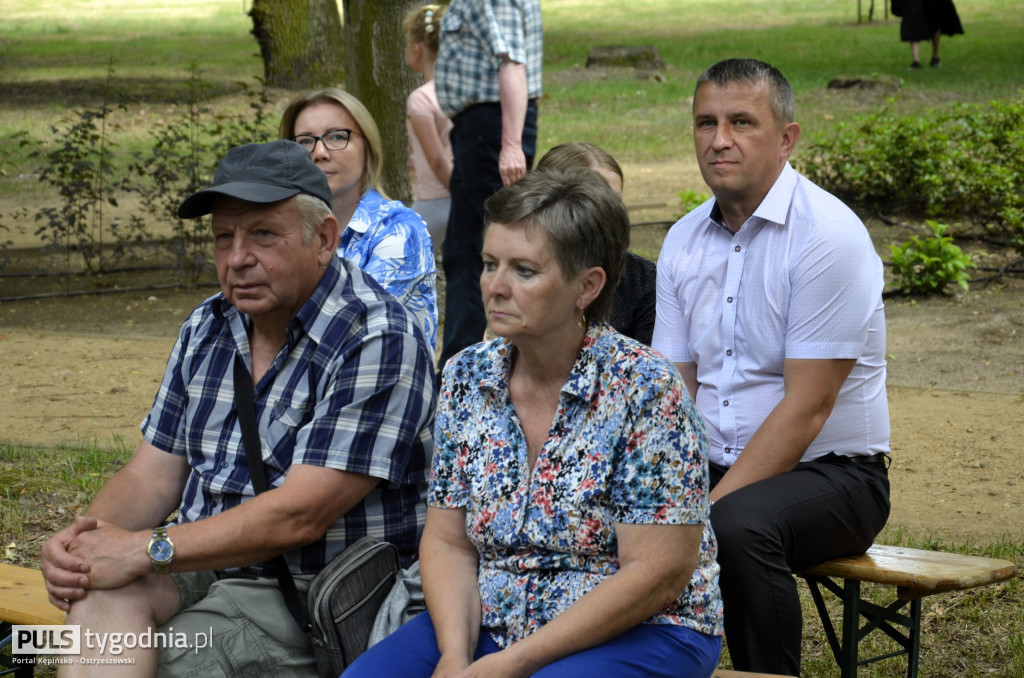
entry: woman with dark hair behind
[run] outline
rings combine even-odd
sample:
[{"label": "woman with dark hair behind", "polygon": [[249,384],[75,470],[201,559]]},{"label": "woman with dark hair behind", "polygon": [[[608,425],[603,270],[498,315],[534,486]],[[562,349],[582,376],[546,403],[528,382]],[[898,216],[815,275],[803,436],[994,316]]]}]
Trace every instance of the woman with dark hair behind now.
[{"label": "woman with dark hair behind", "polygon": [[551,678],[707,678],[715,668],[721,648],[722,608],[717,583],[716,540],[708,525],[706,438],[703,424],[675,367],[654,350],[613,330],[606,321],[629,241],[629,219],[622,201],[591,169],[533,171],[486,201],[481,290],[491,333],[500,338],[464,349],[445,365],[435,424],[435,448],[420,562],[427,610],[359,657],[343,675],[347,678],[398,676],[405,678],[540,676]]},{"label": "woman with dark hair behind", "polygon": [[[639,255],[627,251],[625,264],[614,294],[609,322],[615,330],[650,346],[656,318],[656,264]],[[606,150],[587,142],[569,142],[552,147],[538,162],[537,169],[550,168],[564,170],[572,168],[588,168],[594,170],[606,180],[615,192],[621,196],[624,184],[624,175],[617,161]]]}]

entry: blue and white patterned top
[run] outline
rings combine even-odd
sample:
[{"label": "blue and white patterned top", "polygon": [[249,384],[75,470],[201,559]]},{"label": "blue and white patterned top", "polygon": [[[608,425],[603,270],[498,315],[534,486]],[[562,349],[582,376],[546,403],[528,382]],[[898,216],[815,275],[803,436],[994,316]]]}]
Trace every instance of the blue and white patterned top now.
[{"label": "blue and white patterned top", "polygon": [[349,222],[342,232],[337,254],[355,263],[374,279],[415,317],[423,331],[432,355],[435,349],[438,323],[436,283],[436,267],[431,239],[422,218],[399,201],[386,200],[375,190],[369,187],[361,198]]},{"label": "blue and white patterned top", "polygon": [[722,605],[718,586],[717,543],[708,522],[707,440],[702,423],[674,366],[648,347],[613,331],[607,324],[592,325],[561,395],[553,424],[531,472],[525,437],[509,396],[508,381],[515,347],[506,339],[479,344],[458,354],[445,367],[435,426],[435,448],[428,502],[433,507],[467,509],[467,534],[480,553],[479,580],[483,625],[503,648],[539,629],[618,569],[615,523],[705,525],[697,565],[687,589],[671,604],[645,623],[682,625],[713,636],[722,634]]},{"label": "blue and white patterned top", "polygon": [[500,101],[498,73],[504,54],[509,60],[526,65],[528,99],[539,98],[542,92],[543,36],[540,0],[452,0],[442,19],[438,53],[435,65],[434,78],[438,100],[442,110],[451,118],[473,104]]},{"label": "blue and white patterned top", "polygon": [[[337,520],[320,540],[285,555],[295,574],[314,574],[349,544],[368,534],[396,544],[405,558],[412,558],[425,516],[424,502],[431,444],[434,385],[432,360],[410,314],[354,265],[335,257],[311,297],[289,323],[285,344],[255,388],[255,406],[269,488],[280,486],[293,463],[333,468],[384,479],[356,508]],[[140,427],[145,439],[159,449],[185,457],[191,468],[180,506],[180,523],[194,522],[232,508],[254,496],[235,408],[233,362],[238,352],[252,370],[247,334],[251,320],[217,293],[194,310],[181,329],[152,408]],[[243,569],[259,574],[261,566]]]}]

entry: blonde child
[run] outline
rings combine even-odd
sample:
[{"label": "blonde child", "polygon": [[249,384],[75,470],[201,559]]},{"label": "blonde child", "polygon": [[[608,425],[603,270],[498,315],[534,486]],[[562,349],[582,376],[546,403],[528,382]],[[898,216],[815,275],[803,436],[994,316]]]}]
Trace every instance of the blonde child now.
[{"label": "blonde child", "polygon": [[453,157],[449,137],[452,121],[440,110],[433,81],[434,63],[437,54],[440,22],[445,7],[438,5],[426,5],[410,12],[403,22],[406,44],[405,58],[410,68],[424,76],[425,84],[411,92],[407,100],[407,117],[406,124],[409,142],[409,168],[414,201],[412,208],[423,218],[432,239],[435,252],[439,252],[445,236],[450,205],[449,182],[452,170]]}]

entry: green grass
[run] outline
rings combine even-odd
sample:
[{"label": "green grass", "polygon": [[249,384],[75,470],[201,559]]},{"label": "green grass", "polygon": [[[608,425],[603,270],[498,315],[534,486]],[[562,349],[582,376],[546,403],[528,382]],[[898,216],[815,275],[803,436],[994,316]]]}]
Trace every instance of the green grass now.
[{"label": "green grass", "polygon": [[[696,76],[715,60],[736,55],[754,56],[775,64],[792,80],[798,96],[798,116],[809,133],[829,128],[834,122],[878,107],[873,97],[824,95],[823,89],[833,76],[843,74],[892,74],[904,79],[903,89],[896,95],[895,112],[920,112],[958,100],[1011,99],[1024,85],[1024,17],[1015,0],[979,0],[959,8],[967,35],[944,39],[944,68],[908,72],[909,48],[898,40],[898,20],[879,16],[872,22],[856,22],[856,5],[849,0],[777,0],[767,5],[736,0],[545,0],[545,95],[541,115],[541,150],[568,139],[588,139],[600,143],[623,161],[640,162],[670,159],[689,152],[689,101]],[[123,141],[132,150],[146,143],[145,122],[159,120],[166,110],[184,99],[189,62],[200,59],[211,97],[239,91],[238,82],[251,82],[263,72],[249,18],[235,0],[187,0],[183,2],[108,2],[104,11],[82,0],[56,0],[41,5],[33,0],[6,0],[0,27],[0,55],[7,103],[0,112],[0,137],[27,128],[34,141],[45,144],[53,122],[74,107],[101,102],[109,57],[117,59],[111,89],[118,95],[138,102]],[[667,64],[664,83],[615,73],[604,79],[582,69],[590,48],[610,44],[656,44]],[[29,172],[31,163],[19,153],[8,161],[7,174]]]},{"label": "green grass", "polygon": [[32,540],[42,533],[50,533],[66,524],[83,509],[111,474],[123,465],[130,455],[125,446],[105,447],[95,442],[85,445],[63,445],[51,447],[33,447],[0,441],[0,513],[0,561],[37,565],[39,542]]}]

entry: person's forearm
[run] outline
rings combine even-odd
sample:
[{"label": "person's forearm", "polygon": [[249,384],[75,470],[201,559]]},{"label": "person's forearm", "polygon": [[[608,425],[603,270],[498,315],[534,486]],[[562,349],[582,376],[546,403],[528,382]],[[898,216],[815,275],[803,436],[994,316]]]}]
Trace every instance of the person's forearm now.
[{"label": "person's forearm", "polygon": [[521,148],[523,130],[525,122],[528,100],[526,65],[506,60],[499,68],[499,92],[501,108],[502,128],[502,147]]},{"label": "person's forearm", "polygon": [[[161,523],[178,507],[181,497],[180,487],[172,483],[165,483],[163,478],[141,477],[131,471],[130,465],[113,474],[90,503],[84,514],[129,531],[151,529]],[[173,491],[164,491],[166,487]]]},{"label": "person's forearm", "polygon": [[757,430],[734,463],[709,495],[712,500],[717,501],[731,492],[754,482],[788,472],[794,468],[823,426],[830,411],[809,410],[790,399],[784,397]]},{"label": "person's forearm", "polygon": [[695,559],[674,570],[652,571],[639,562],[631,566],[625,566],[617,573],[606,579],[539,630],[506,650],[510,655],[510,660],[523,669],[523,675],[528,675],[558,659],[617,638],[659,612],[673,602],[684,590],[697,564]]},{"label": "person's forearm", "polygon": [[433,537],[425,530],[420,549],[420,564],[425,600],[432,619],[441,653],[458,657],[467,664],[471,662],[478,638],[481,619],[481,605],[478,588],[478,556],[463,549],[455,549]]},{"label": "person's forearm", "polygon": [[84,514],[129,531],[151,529],[161,523],[179,506],[190,468],[184,458],[162,451],[144,440],[127,464],[108,480],[90,503]]}]

